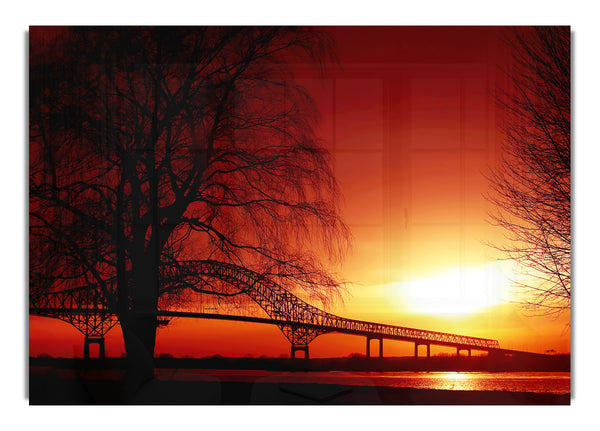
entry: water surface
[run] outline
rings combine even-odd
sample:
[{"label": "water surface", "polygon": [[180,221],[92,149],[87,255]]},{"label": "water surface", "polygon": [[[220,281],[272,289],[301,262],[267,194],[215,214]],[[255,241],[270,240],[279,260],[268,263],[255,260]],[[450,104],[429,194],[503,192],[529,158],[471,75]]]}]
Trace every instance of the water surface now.
[{"label": "water surface", "polygon": [[424,389],[474,391],[501,391],[563,394],[570,393],[570,372],[407,372],[350,372],[340,371],[318,372],[287,372],[252,370],[173,369],[157,369],[158,380],[197,381],[229,381],[263,383],[316,383],[346,385],[398,387]]}]

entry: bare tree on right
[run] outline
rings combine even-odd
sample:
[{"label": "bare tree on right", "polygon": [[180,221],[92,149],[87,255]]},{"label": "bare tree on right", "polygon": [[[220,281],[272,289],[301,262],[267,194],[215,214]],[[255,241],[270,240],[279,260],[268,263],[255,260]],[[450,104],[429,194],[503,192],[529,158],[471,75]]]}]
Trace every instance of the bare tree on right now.
[{"label": "bare tree on right", "polygon": [[522,268],[524,277],[515,282],[522,290],[521,301],[526,308],[538,314],[560,314],[570,309],[571,289],[571,170],[570,141],[570,27],[536,27],[515,30],[509,39],[515,67],[508,72],[510,88],[497,97],[505,115],[503,129],[505,136],[502,162],[490,175],[492,191],[487,197],[498,209],[490,215],[494,223],[505,229],[507,242],[493,245],[509,258],[516,260]]}]

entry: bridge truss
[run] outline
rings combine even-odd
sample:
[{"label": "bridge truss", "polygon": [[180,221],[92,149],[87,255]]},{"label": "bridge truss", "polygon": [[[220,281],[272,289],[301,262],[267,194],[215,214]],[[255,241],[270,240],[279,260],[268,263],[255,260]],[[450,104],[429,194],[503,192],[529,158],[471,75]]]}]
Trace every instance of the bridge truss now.
[{"label": "bridge truss", "polygon": [[[303,351],[308,358],[308,344],[322,333],[337,332],[367,336],[367,356],[370,356],[370,340],[376,339],[380,342],[379,356],[383,355],[383,338],[415,342],[415,356],[418,356],[418,345],[426,345],[428,357],[431,344],[456,347],[458,353],[462,350],[479,350],[491,352],[501,350],[498,341],[489,339],[376,323],[345,318],[324,311],[304,301],[267,277],[249,269],[234,264],[210,260],[200,260],[183,262],[161,269],[163,277],[170,280],[185,278],[187,284],[204,283],[211,278],[227,283],[247,295],[261,307],[269,317],[262,322],[277,325],[291,344],[291,358],[295,357],[296,351]],[[100,344],[100,356],[104,356],[104,344],[103,337],[118,321],[99,288],[87,287],[56,292],[30,295],[30,313],[60,319],[70,323],[85,335],[84,356],[89,355],[89,343],[96,342]],[[175,312],[158,312],[163,315],[176,315]],[[230,316],[234,320],[253,320],[251,319],[234,319]]]},{"label": "bridge truss", "polygon": [[88,286],[57,291],[40,293],[31,293],[29,299],[30,314],[48,317],[57,318],[71,324],[85,336],[84,345],[84,357],[89,357],[89,345],[93,343],[99,344],[99,356],[104,357],[104,335],[118,323],[117,315],[111,310],[105,297],[96,286],[86,287]]}]

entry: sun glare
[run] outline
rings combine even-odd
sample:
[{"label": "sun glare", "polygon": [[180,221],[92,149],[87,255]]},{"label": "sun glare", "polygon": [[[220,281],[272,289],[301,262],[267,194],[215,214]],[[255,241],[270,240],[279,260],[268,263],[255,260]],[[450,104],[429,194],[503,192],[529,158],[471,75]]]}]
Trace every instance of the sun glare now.
[{"label": "sun glare", "polygon": [[505,271],[497,263],[491,263],[481,267],[453,268],[442,274],[434,277],[395,283],[394,287],[394,293],[403,307],[409,307],[413,311],[420,314],[453,315],[464,315],[473,313],[485,308],[500,304],[507,299],[509,285],[510,283]]}]

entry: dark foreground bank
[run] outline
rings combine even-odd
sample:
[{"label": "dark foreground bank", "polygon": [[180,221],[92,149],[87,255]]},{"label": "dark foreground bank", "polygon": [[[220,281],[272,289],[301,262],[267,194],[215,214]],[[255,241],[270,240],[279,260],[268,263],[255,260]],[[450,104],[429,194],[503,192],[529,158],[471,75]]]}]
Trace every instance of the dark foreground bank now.
[{"label": "dark foreground bank", "polygon": [[114,405],[119,404],[203,405],[371,405],[568,405],[570,401],[570,394],[547,394],[494,391],[454,391],[368,386],[356,386],[324,384],[260,382],[174,381],[151,380],[139,389],[133,398],[125,399],[122,380],[116,379],[104,379],[63,377],[55,374],[39,375],[31,374],[29,384],[29,396],[31,405],[90,404]]}]

